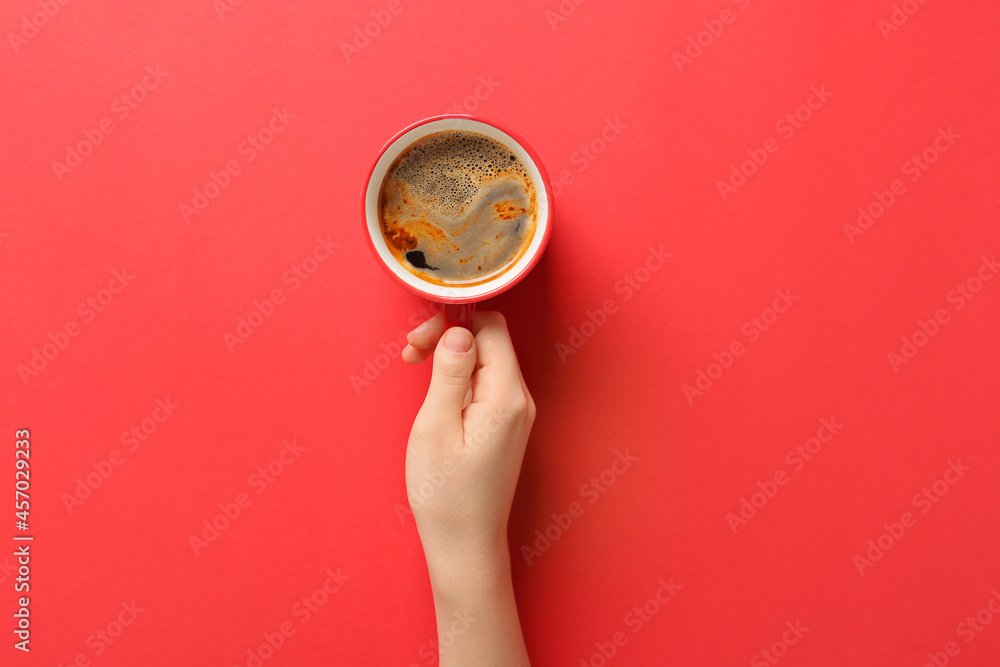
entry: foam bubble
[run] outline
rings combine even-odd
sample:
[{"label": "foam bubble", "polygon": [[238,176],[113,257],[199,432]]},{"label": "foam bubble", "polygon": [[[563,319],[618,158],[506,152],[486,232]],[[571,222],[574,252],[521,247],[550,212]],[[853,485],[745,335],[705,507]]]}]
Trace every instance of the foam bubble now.
[{"label": "foam bubble", "polygon": [[381,228],[391,252],[406,268],[423,279],[439,284],[478,284],[491,279],[508,269],[522,256],[533,238],[537,215],[537,197],[534,184],[526,166],[506,145],[481,133],[471,131],[447,130],[424,137],[407,148],[390,167],[382,186],[379,209]]}]

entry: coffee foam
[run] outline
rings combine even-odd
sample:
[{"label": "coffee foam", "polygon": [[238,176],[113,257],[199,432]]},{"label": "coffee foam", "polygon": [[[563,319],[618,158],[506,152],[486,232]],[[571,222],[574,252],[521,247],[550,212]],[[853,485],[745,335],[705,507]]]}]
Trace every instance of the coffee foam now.
[{"label": "coffee foam", "polygon": [[379,214],[380,225],[390,250],[396,259],[411,272],[430,282],[445,285],[474,285],[490,280],[512,266],[526,251],[535,231],[537,214],[537,196],[533,181],[524,163],[504,144],[481,133],[471,131],[447,130],[422,138],[406,149],[389,168],[380,193]]}]

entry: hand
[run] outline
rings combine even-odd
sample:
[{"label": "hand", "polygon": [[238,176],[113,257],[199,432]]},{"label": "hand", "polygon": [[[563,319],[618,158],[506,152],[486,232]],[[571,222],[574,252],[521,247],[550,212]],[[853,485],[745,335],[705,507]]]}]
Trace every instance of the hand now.
[{"label": "hand", "polygon": [[403,358],[410,363],[419,363],[434,353],[434,366],[430,387],[412,428],[406,456],[406,481],[414,517],[428,557],[466,558],[493,554],[497,548],[506,549],[507,522],[526,443],[535,415],[535,406],[522,377],[503,316],[494,312],[473,312],[472,332],[457,326],[445,332],[442,314],[436,315],[410,333]]},{"label": "hand", "polygon": [[473,312],[471,331],[456,326],[444,332],[443,315],[436,315],[409,333],[402,357],[410,364],[420,363],[433,354],[433,373],[426,397],[413,423],[406,454],[406,479],[408,495],[428,564],[440,632],[456,634],[452,616],[471,615],[473,625],[449,646],[447,662],[443,642],[440,663],[524,665],[527,661],[510,580],[510,560],[506,536],[509,514],[527,440],[535,415],[535,406],[522,377],[503,316],[496,312]]}]

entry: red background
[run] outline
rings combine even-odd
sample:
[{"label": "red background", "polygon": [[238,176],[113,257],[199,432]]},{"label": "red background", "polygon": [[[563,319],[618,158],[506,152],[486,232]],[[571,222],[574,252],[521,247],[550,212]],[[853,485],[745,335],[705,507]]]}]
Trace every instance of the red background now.
[{"label": "red background", "polygon": [[[552,242],[532,276],[488,305],[505,313],[538,411],[510,524],[515,587],[529,651],[536,665],[603,665],[598,646],[625,637],[608,664],[771,665],[759,652],[776,644],[782,665],[922,665],[955,641],[954,666],[994,665],[1000,650],[1000,618],[968,637],[959,626],[1000,590],[996,498],[999,280],[989,280],[961,307],[948,295],[998,252],[998,20],[993,2],[927,3],[885,36],[893,3],[563,2],[565,21],[554,21],[559,2],[454,3],[404,0],[389,14],[386,2],[316,3],[246,0],[221,17],[213,3],[70,2],[22,40],[23,20],[42,11],[35,0],[12,0],[3,6],[0,202],[4,498],[13,493],[15,428],[32,430],[31,655],[13,650],[12,540],[2,551],[3,664],[68,665],[81,653],[95,665],[239,665],[285,622],[296,629],[265,665],[428,665],[435,624],[423,557],[411,517],[404,515],[403,447],[430,373],[385,356],[426,305],[391,282],[366,249],[357,208],[365,174],[380,147],[400,128],[433,114],[462,111],[507,125],[530,143],[560,186]],[[906,191],[853,243],[844,227],[898,178]],[[189,540],[242,492],[253,502],[196,556]],[[232,159],[241,171],[188,223],[179,209]],[[724,201],[717,184],[773,137],[779,149]],[[735,534],[726,518],[778,472],[788,481]],[[277,288],[285,300],[230,353],[225,337]],[[303,624],[292,607],[338,569],[349,579]],[[133,452],[120,441],[167,397],[179,407]],[[114,127],[61,181],[53,166],[108,117]],[[293,440],[304,449],[259,495],[249,478]],[[894,369],[889,358],[941,308],[947,319],[908,362]],[[276,107],[295,116],[251,162],[239,145],[268,124]],[[844,425],[799,471],[785,457],[815,435],[823,418]],[[915,182],[903,166],[934,143],[940,127],[959,136]],[[661,578],[683,588],[636,632],[627,615],[654,597]],[[808,101],[813,85],[833,94],[788,138],[774,124]],[[924,514],[912,498],[944,476],[951,460],[969,468],[959,479]],[[905,511],[916,520],[870,568],[855,564]],[[144,610],[110,646],[87,641],[133,600]],[[282,277],[314,252],[319,237],[339,245],[296,289]],[[113,105],[157,65],[166,75],[124,119]],[[121,464],[69,512],[64,498],[117,451]],[[23,372],[70,321],[80,329],[36,374]],[[614,460],[618,450],[638,459],[601,494],[589,486]],[[343,50],[375,16],[392,19],[354,53]],[[520,552],[547,528],[557,538],[530,565]],[[775,321],[765,311],[786,288],[799,298]],[[703,396],[684,397],[700,370],[717,376]],[[744,351],[726,370],[709,365],[736,340]],[[641,270],[652,246],[672,256],[649,276]],[[551,525],[575,501],[584,509],[566,530]],[[122,269],[135,278],[118,295],[102,291]],[[781,644],[786,622],[809,628],[792,646]],[[625,126],[605,147],[598,138],[609,119]],[[112,297],[90,322],[79,304]],[[15,535],[13,507],[6,506],[1,530]],[[761,313],[773,323],[751,341]],[[647,280],[629,294],[622,279]],[[697,55],[678,68],[675,52]]]}]

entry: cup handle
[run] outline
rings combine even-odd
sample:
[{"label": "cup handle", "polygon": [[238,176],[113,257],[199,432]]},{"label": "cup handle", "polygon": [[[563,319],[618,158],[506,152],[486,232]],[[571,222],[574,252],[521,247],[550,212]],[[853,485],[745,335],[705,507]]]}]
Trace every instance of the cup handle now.
[{"label": "cup handle", "polygon": [[444,312],[445,330],[457,326],[471,330],[471,314],[475,307],[476,303],[464,303],[460,304],[444,304]]}]

